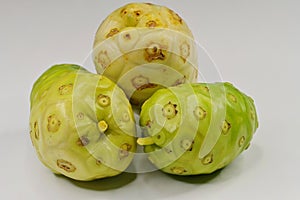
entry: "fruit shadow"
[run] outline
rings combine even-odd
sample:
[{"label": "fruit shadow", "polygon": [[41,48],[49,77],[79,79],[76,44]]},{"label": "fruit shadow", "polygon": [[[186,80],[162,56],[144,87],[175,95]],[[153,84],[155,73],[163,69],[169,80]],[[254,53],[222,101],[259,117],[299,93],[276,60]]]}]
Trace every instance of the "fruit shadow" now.
[{"label": "fruit shadow", "polygon": [[103,191],[117,189],[129,184],[135,180],[137,176],[135,173],[130,173],[124,172],[116,176],[99,179],[90,181],[80,181],[71,179],[66,177],[62,175],[56,175],[57,177],[62,178],[81,188],[88,189],[88,190]]},{"label": "fruit shadow", "polygon": [[177,175],[167,174],[165,172],[166,176],[167,176],[178,181],[179,181],[191,184],[203,184],[207,183],[211,181],[220,175],[220,174],[223,169],[220,169],[210,174],[192,175],[181,176]]}]

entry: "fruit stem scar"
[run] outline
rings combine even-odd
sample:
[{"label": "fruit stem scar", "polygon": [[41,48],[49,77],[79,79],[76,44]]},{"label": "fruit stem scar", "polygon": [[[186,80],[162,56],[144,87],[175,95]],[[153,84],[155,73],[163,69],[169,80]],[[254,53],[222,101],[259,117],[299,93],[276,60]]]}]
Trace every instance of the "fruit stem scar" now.
[{"label": "fruit stem scar", "polygon": [[99,123],[98,121],[98,127],[100,131],[100,132],[104,133],[108,128],[108,124],[103,120],[102,119]]},{"label": "fruit stem scar", "polygon": [[150,137],[146,137],[144,138],[139,138],[137,139],[137,143],[142,146],[147,145],[155,144],[154,143],[154,142],[152,138]]}]

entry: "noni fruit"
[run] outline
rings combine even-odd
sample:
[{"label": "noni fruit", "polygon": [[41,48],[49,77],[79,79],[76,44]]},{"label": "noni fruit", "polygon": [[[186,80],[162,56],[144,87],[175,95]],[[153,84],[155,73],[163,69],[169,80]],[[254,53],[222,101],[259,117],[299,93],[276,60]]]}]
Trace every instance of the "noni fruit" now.
[{"label": "noni fruit", "polygon": [[123,91],[114,83],[104,76],[90,73],[80,66],[69,64],[64,64],[60,65],[55,65],[42,74],[40,78],[36,81],[31,92],[30,101],[31,106],[30,111],[30,134],[33,145],[39,158],[43,164],[52,170],[55,174],[62,174],[73,179],[80,180],[90,180],[117,175],[126,169],[132,160],[136,147],[135,133],[136,129],[131,106]]},{"label": "noni fruit", "polygon": [[138,139],[138,144],[144,145],[144,151],[148,153],[149,159],[156,167],[167,173],[181,175],[207,174],[215,171],[227,165],[243,151],[248,148],[253,135],[258,126],[257,115],[253,100],[229,83],[196,83],[192,84],[184,84],[174,87],[158,90],[143,104],[140,117],[140,123],[143,131],[144,137]]},{"label": "noni fruit", "polygon": [[187,25],[178,14],[166,7],[147,3],[130,3],[114,11],[102,22],[97,31],[95,38],[93,50],[93,59],[98,73],[103,74],[118,84],[124,91],[129,98],[132,105],[139,108],[143,102],[153,94],[153,92],[160,88],[177,85],[186,82],[194,82],[197,78],[197,55],[196,46],[191,32]]}]

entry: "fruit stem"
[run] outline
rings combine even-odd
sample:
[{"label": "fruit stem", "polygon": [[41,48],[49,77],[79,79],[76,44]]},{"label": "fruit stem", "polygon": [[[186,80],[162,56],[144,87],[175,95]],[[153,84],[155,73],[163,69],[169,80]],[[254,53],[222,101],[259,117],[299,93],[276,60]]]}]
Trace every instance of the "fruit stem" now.
[{"label": "fruit stem", "polygon": [[154,144],[154,142],[152,138],[150,137],[147,137],[143,138],[138,138],[137,141],[138,144],[143,146],[148,145]]},{"label": "fruit stem", "polygon": [[108,128],[108,124],[103,120],[102,119],[99,123],[98,121],[98,127],[100,131],[100,132],[104,133]]}]

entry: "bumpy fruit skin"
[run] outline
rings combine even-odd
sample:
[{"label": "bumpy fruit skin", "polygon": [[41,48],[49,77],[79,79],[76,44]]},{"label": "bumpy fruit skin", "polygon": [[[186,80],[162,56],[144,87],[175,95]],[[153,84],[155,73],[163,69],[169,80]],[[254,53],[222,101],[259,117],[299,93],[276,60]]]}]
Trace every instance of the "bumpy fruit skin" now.
[{"label": "bumpy fruit skin", "polygon": [[227,165],[243,151],[248,148],[253,135],[258,126],[257,116],[253,100],[229,83],[199,83],[195,84],[183,84],[179,86],[159,90],[143,104],[140,117],[140,124],[143,128],[143,133],[145,137],[138,139],[138,144],[144,145],[144,151],[148,153],[150,161],[160,169],[167,173],[181,175],[187,175],[206,174],[211,173]]},{"label": "bumpy fruit skin", "polygon": [[56,65],[47,70],[35,83],[31,92],[30,101],[31,106],[30,111],[30,134],[33,145],[39,158],[43,164],[52,170],[55,174],[62,174],[70,178],[78,180],[90,180],[118,175],[127,168],[133,158],[133,153],[136,149],[135,134],[135,124],[131,107],[123,91],[106,77],[90,73],[80,66],[69,64]]},{"label": "bumpy fruit skin", "polygon": [[191,32],[187,25],[178,14],[166,7],[147,3],[131,3],[119,8],[110,14],[102,23],[99,27],[95,37],[93,53],[93,58],[98,73],[103,74],[108,77],[119,85],[130,99],[131,104],[138,107],[158,89],[165,87],[176,85],[186,82],[194,82],[197,78],[197,59],[196,46]]}]

